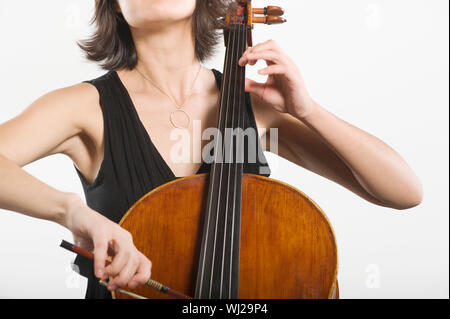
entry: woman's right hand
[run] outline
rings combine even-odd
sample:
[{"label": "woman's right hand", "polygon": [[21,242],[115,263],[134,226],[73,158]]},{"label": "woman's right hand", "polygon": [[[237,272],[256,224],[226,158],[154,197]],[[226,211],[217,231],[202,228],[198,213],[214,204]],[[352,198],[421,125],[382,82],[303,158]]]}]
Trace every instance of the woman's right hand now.
[{"label": "woman's right hand", "polygon": [[[151,262],[147,257],[137,250],[133,243],[132,237],[130,233],[105,217],[87,206],[77,194],[73,194],[72,198],[68,202],[67,212],[65,220],[66,227],[72,231],[77,245],[94,252],[94,269],[96,277],[100,279],[104,279],[112,277],[108,284],[108,289],[111,291],[121,287],[127,287],[134,288],[139,285],[145,284],[150,277],[151,273]],[[104,265],[109,256],[114,256],[113,261],[109,266]]]}]

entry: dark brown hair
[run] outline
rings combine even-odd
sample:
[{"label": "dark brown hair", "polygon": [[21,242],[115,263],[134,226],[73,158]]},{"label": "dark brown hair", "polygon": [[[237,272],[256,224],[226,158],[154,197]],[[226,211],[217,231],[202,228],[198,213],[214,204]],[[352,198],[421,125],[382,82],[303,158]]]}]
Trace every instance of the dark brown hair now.
[{"label": "dark brown hair", "polygon": [[[87,59],[97,62],[106,70],[111,70],[123,68],[132,69],[137,65],[137,54],[129,26],[122,14],[116,10],[118,5],[116,0],[95,0],[95,14],[90,24],[95,24],[95,30],[91,37],[85,40],[79,41],[78,44],[85,53]],[[217,44],[219,39],[219,35],[216,28],[220,27],[220,17],[224,17],[230,6],[230,0],[196,0],[196,7],[193,16],[193,24],[192,29],[195,39],[195,54],[197,59],[202,63],[214,53],[214,48]]]}]

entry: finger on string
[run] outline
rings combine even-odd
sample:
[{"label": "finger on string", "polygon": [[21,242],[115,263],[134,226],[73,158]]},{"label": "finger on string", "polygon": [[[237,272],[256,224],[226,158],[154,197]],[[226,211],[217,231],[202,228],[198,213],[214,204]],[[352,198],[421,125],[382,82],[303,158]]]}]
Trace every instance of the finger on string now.
[{"label": "finger on string", "polygon": [[272,51],[276,53],[272,48],[264,46],[261,46],[264,44],[260,44],[254,47],[250,47],[242,54],[241,59],[247,57],[247,55],[254,53],[256,53],[268,51]]},{"label": "finger on string", "polygon": [[266,51],[262,52],[256,53],[251,53],[247,55],[246,59],[250,60],[264,60],[268,62],[278,63],[282,63],[281,62],[280,56],[275,52],[271,51]]},{"label": "finger on string", "polygon": [[247,54],[255,53],[266,52],[273,52],[278,53],[278,51],[272,48],[260,47],[258,48],[254,47],[256,48],[252,48],[252,50],[247,52]]},{"label": "finger on string", "polygon": [[282,63],[280,55],[276,52],[272,51],[261,51],[263,52],[253,53],[249,53],[244,56],[239,60],[239,64],[242,66],[253,63],[252,65],[254,65],[257,61],[262,59],[266,61],[268,65],[276,63]]},{"label": "finger on string", "polygon": [[257,59],[253,59],[251,60],[249,59],[245,61],[244,64],[242,64],[240,63],[241,66],[244,66],[248,64],[249,65],[254,66],[258,61]]},{"label": "finger on string", "polygon": [[258,45],[252,48],[253,49],[247,53],[249,54],[253,54],[265,52],[269,52],[275,55],[278,59],[279,60],[283,60],[288,59],[288,57],[283,51],[279,49],[278,45],[273,40],[273,44],[263,45],[264,43],[259,46]]},{"label": "finger on string", "polygon": [[264,83],[259,83],[250,79],[246,78],[245,83],[245,91],[247,92],[256,94],[257,96],[262,97],[265,89],[266,84]]},{"label": "finger on string", "polygon": [[284,66],[278,65],[272,65],[258,71],[258,74],[263,75],[270,75],[285,74],[286,72],[286,70]]},{"label": "finger on string", "polygon": [[248,64],[252,65],[256,64],[257,61],[255,61],[251,60],[251,61],[247,58],[249,53],[244,53],[240,59],[238,60],[238,64],[243,67],[244,66]]},{"label": "finger on string", "polygon": [[248,63],[249,65],[253,66],[259,61],[255,59],[256,60],[249,60]]}]

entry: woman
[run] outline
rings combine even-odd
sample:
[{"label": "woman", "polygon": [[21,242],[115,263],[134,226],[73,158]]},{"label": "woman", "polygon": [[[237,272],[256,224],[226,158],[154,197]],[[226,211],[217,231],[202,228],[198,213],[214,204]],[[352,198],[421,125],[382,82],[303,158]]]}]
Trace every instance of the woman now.
[{"label": "woman", "polygon": [[[193,136],[192,121],[200,121],[202,128],[214,127],[217,116],[221,76],[218,71],[205,69],[200,63],[210,56],[218,39],[214,30],[218,18],[225,14],[226,0],[119,0],[115,1],[97,0],[95,18],[97,28],[93,36],[80,44],[90,60],[99,62],[108,72],[99,78],[48,93],[37,100],[18,116],[0,126],[0,207],[58,223],[72,231],[77,243],[95,252],[94,268],[87,260],[77,259],[81,272],[89,278],[86,298],[109,298],[109,292],[96,284],[95,278],[113,277],[108,286],[109,290],[128,286],[132,288],[145,282],[150,276],[151,262],[134,247],[131,235],[116,224],[128,208],[139,198],[152,189],[175,178],[208,171],[208,166],[198,161],[177,161],[170,155],[175,142],[171,138],[174,126],[181,126]],[[278,152],[280,156],[340,184],[370,202],[395,209],[405,209],[418,205],[422,199],[421,183],[402,158],[382,141],[338,118],[314,101],[309,95],[298,68],[273,40],[248,48],[239,61],[240,66],[253,65],[259,60],[265,60],[268,66],[258,73],[268,76],[267,82],[262,84],[246,79],[247,102],[246,125],[255,128],[278,128]],[[71,158],[80,177],[86,195],[87,206],[78,195],[56,190],[26,173],[21,167],[38,159],[57,153],[65,154]],[[263,157],[261,162],[246,166],[246,171],[255,172],[265,165]],[[105,267],[104,260],[112,253],[115,257],[111,265]],[[268,133],[261,131],[259,138],[266,138]],[[189,147],[198,141],[191,138]]]}]

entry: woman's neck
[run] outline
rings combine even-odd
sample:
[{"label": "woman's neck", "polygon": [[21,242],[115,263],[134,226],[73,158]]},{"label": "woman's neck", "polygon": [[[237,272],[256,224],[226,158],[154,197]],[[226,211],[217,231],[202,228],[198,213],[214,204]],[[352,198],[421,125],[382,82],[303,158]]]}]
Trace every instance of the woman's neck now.
[{"label": "woman's neck", "polygon": [[132,33],[138,57],[138,62],[137,67],[140,72],[157,84],[160,89],[176,98],[181,98],[186,95],[192,86],[192,82],[199,67],[199,63],[195,55],[195,42],[192,30],[192,19],[179,21],[156,29],[132,29]]}]

